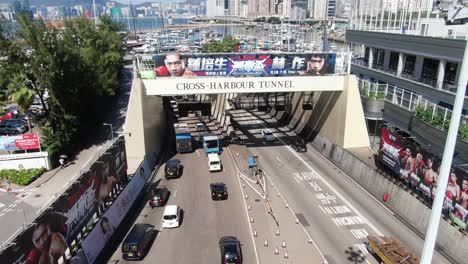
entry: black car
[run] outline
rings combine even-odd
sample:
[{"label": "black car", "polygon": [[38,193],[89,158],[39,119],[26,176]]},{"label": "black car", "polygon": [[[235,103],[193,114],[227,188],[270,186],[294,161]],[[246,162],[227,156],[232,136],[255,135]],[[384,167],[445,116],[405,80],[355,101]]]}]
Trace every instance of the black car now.
[{"label": "black car", "polygon": [[166,162],[165,171],[165,175],[166,179],[173,178],[177,178],[179,175],[180,177],[181,169],[181,164],[180,160],[176,159],[171,159]]},{"label": "black car", "polygon": [[219,242],[221,254],[221,263],[224,264],[241,264],[243,260],[242,259],[242,253],[240,241],[235,237],[233,236],[225,236],[227,237],[222,237]]},{"label": "black car", "polygon": [[305,152],[307,151],[307,147],[303,140],[299,138],[295,138],[292,143],[292,147],[298,152]]},{"label": "black car", "polygon": [[151,241],[154,239],[156,232],[153,225],[147,224],[135,224],[124,240],[122,244],[122,255],[123,259],[130,260],[139,260],[143,259],[150,247]]},{"label": "black car", "polygon": [[212,183],[210,184],[212,199],[215,200],[224,200],[228,198],[227,188],[225,184],[221,182],[216,182],[218,183]]},{"label": "black car", "polygon": [[161,187],[163,188],[155,188],[151,191],[151,195],[148,201],[149,205],[152,207],[157,207],[164,206],[167,202],[169,198],[170,193],[168,189],[165,187]]}]

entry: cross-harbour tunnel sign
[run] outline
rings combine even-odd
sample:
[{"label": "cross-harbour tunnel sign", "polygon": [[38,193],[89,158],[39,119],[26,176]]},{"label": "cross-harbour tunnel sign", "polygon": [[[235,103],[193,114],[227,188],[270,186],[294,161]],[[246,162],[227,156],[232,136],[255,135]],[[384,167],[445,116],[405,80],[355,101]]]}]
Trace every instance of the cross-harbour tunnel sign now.
[{"label": "cross-harbour tunnel sign", "polygon": [[182,78],[184,77],[168,78],[146,79],[142,80],[146,89],[146,95],[176,95],[199,94],[245,93],[259,93],[282,92],[311,91],[339,91],[343,90],[345,80],[346,76],[317,76],[313,77],[307,76],[292,76],[288,77],[210,77]]}]

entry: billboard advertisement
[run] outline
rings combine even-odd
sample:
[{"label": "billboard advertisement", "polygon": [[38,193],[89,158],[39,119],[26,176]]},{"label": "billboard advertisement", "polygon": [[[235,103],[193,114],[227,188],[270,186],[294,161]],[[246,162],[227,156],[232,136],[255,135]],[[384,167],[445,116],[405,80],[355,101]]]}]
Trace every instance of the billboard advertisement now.
[{"label": "billboard advertisement", "polygon": [[[380,145],[378,159],[381,163],[390,169],[405,183],[407,187],[421,195],[424,199],[430,203],[434,198],[440,183],[439,178],[439,173],[441,162],[441,158],[409,141],[405,141],[396,133],[390,131],[386,128],[382,128]],[[445,194],[444,211],[445,215],[449,215],[452,222],[463,229],[467,229],[468,211],[468,173],[460,168],[452,167],[449,177]]]},{"label": "billboard advertisement", "polygon": [[95,163],[94,163],[90,170],[81,175],[48,209],[35,220],[33,225],[29,226],[26,230],[15,238],[11,247],[1,253],[0,259],[5,260],[9,260],[5,263],[56,263],[66,249],[83,229],[92,219],[98,207],[105,202],[119,178],[126,181],[126,159],[124,143],[118,141]]},{"label": "billboard advertisement", "polygon": [[149,161],[146,158],[137,170],[126,187],[119,195],[86,238],[82,243],[82,248],[88,262],[94,264],[100,253],[104,248],[116,229],[137,198],[150,175],[151,175],[151,169]]},{"label": "billboard advertisement", "polygon": [[315,76],[330,75],[335,73],[336,53],[292,53],[240,54],[191,54],[169,53],[154,56],[155,68],[155,73],[156,77],[195,77],[199,76],[208,77],[219,76],[242,77],[263,77],[286,76]]},{"label": "billboard advertisement", "polygon": [[0,137],[0,150],[12,151],[21,150],[29,150],[40,149],[40,143],[39,138],[37,134],[21,134],[23,135],[8,136],[4,136]]}]

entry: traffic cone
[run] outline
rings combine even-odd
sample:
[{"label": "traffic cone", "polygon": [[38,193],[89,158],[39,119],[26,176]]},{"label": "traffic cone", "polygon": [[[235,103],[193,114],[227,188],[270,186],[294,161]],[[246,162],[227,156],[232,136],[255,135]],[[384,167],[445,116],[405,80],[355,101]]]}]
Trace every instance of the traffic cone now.
[{"label": "traffic cone", "polygon": [[266,239],[264,242],[264,246],[267,247],[268,245],[268,241]]},{"label": "traffic cone", "polygon": [[280,234],[280,230],[278,228],[276,231],[276,235],[279,236]]},{"label": "traffic cone", "polygon": [[279,255],[279,251],[278,247],[275,247],[274,255],[275,253],[275,255]]},{"label": "traffic cone", "polygon": [[253,234],[255,238],[256,237],[258,236],[258,235],[256,230],[255,229]]},{"label": "traffic cone", "polygon": [[283,239],[282,246],[282,248],[286,248],[286,243]]},{"label": "traffic cone", "polygon": [[284,256],[285,259],[289,258],[287,250],[286,249]]}]

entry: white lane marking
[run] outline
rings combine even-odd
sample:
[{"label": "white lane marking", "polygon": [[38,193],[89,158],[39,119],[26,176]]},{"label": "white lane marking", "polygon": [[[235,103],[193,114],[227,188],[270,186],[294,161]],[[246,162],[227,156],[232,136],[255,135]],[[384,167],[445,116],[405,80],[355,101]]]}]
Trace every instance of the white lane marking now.
[{"label": "white lane marking", "polygon": [[0,203],[0,208],[4,207],[5,205],[6,204]]},{"label": "white lane marking", "polygon": [[198,149],[195,151],[198,157],[200,157],[200,153],[199,153]]},{"label": "white lane marking", "polygon": [[323,157],[323,159],[339,171],[344,175],[359,188],[367,194],[374,200],[379,204],[386,210],[391,214],[394,215],[396,214],[393,212],[375,197],[371,194],[359,184],[352,178],[344,172],[328,159],[321,153],[318,151],[312,146],[312,149],[316,152],[321,156]]},{"label": "white lane marking", "polygon": [[281,162],[281,159],[279,157],[275,156],[276,160],[280,162]]},{"label": "white lane marking", "polygon": [[319,179],[333,192],[359,216],[360,216],[375,233],[380,236],[384,235],[368,220],[347,200],[330,184],[326,181],[327,180],[323,177],[315,170],[301,157],[289,146],[282,140],[278,139],[281,143],[285,145],[287,149],[301,161],[315,176]]},{"label": "white lane marking", "polygon": [[177,189],[176,191],[175,189],[173,197],[175,198],[177,193]]},{"label": "white lane marking", "polygon": [[[256,263],[259,264],[260,264],[258,255],[257,251],[257,247],[255,243],[255,240],[253,234],[253,229],[251,224],[249,218],[246,201],[245,199],[242,199],[244,203],[244,211],[246,215],[249,226],[252,242],[254,247],[254,251],[256,259]],[[237,165],[233,155],[229,147],[227,147],[231,157],[232,162],[233,161],[238,173],[240,171]],[[239,186],[241,190],[242,194],[242,197],[245,197],[244,190],[243,192],[242,184],[240,180],[240,178],[237,173],[236,176],[237,180],[238,179]]]},{"label": "white lane marking", "polygon": [[[291,203],[288,203],[277,187],[269,176],[266,176],[272,186],[276,189],[277,193],[279,193],[281,198],[285,204],[288,204],[289,211],[290,211],[294,218],[298,219],[297,218],[290,204]],[[324,261],[324,263],[326,263],[326,259],[321,251],[318,247],[317,245],[308,232],[300,221],[299,222],[299,223],[303,230],[306,235],[311,242],[312,240],[312,243]]]}]

